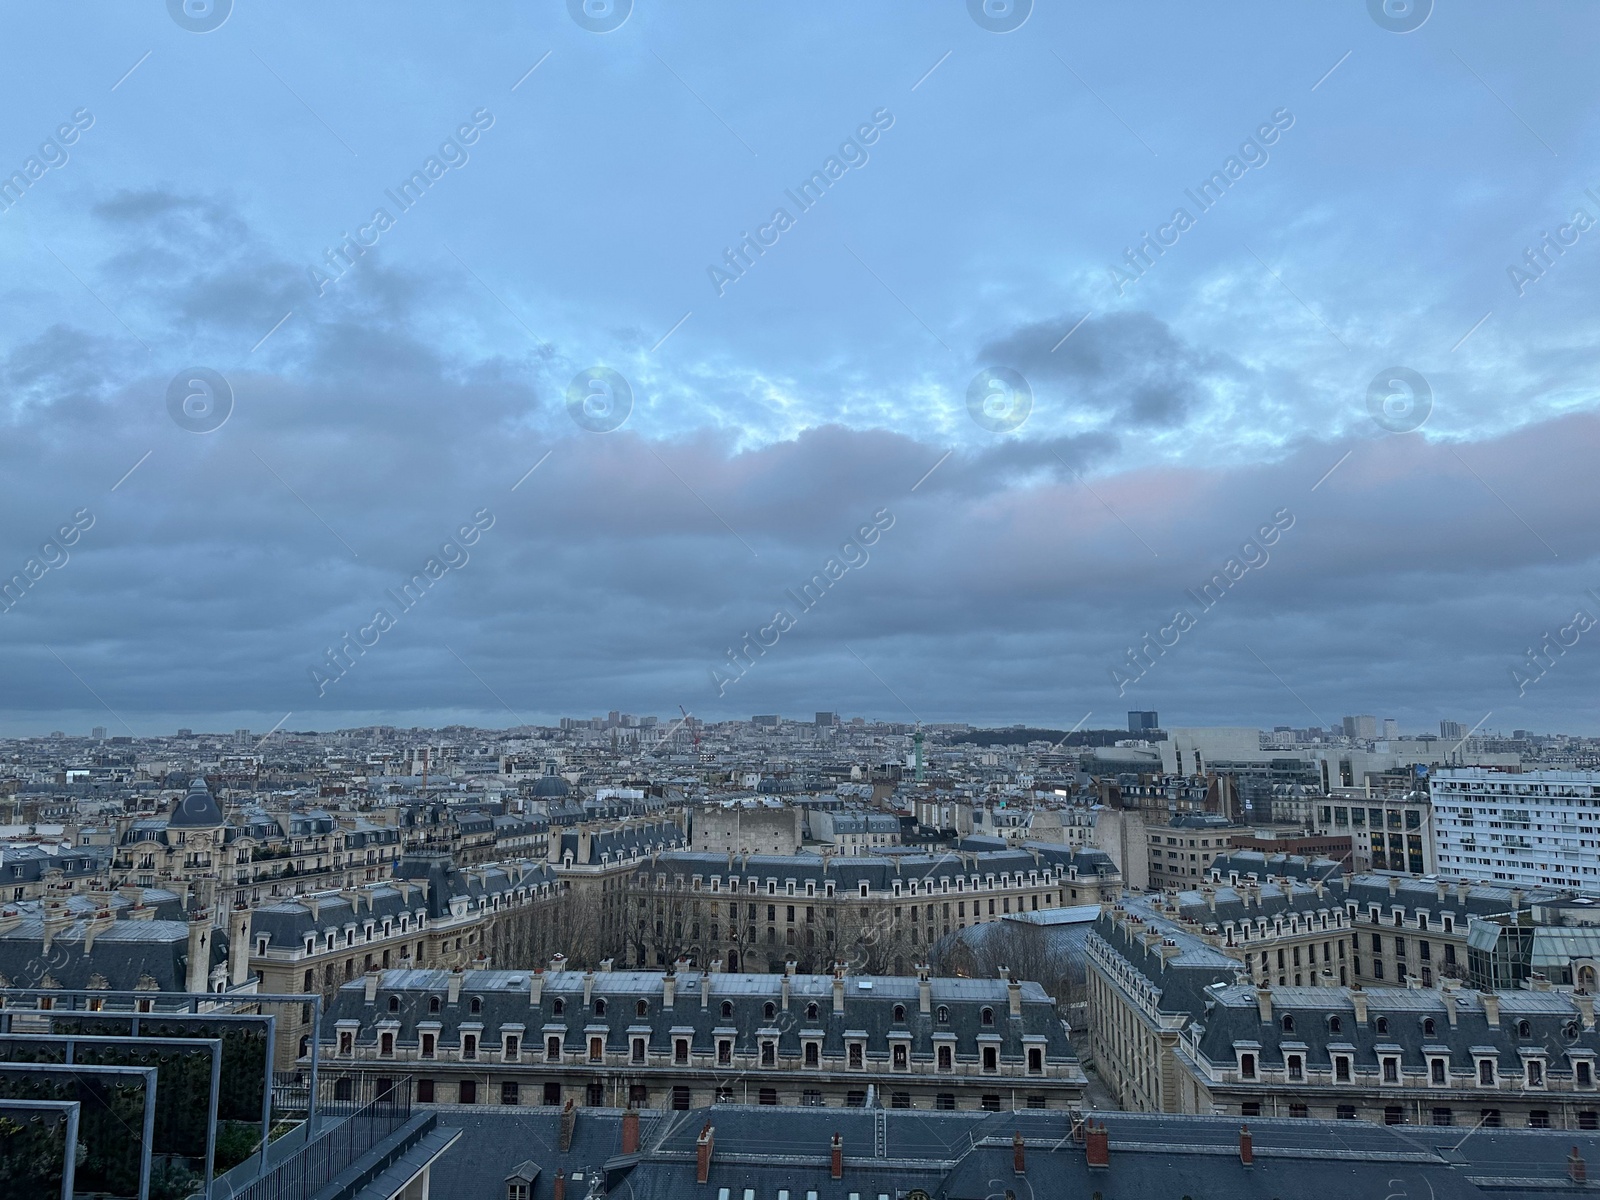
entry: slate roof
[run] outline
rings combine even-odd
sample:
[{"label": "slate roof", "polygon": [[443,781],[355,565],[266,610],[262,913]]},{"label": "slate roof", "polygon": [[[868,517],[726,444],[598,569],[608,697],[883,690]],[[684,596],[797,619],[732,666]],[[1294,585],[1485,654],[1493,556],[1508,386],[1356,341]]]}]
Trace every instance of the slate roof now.
[{"label": "slate roof", "polygon": [[[136,989],[144,975],[153,979],[161,991],[185,991],[187,985],[188,923],[162,920],[116,921],[98,931],[87,954],[84,949],[85,921],[76,921],[55,934],[47,951],[43,947],[43,919],[28,916],[14,929],[0,933],[0,973],[13,987],[39,987],[48,976],[63,988],[89,988],[95,975],[103,978],[110,989]],[[212,930],[209,970],[227,962],[228,939],[225,930]]]},{"label": "slate roof", "polygon": [[918,853],[823,857],[814,854],[778,855],[735,855],[731,862],[727,854],[687,851],[662,854],[640,869],[641,874],[700,875],[705,878],[775,880],[782,885],[790,879],[801,885],[810,880],[821,891],[828,880],[840,891],[856,891],[863,882],[874,892],[892,891],[894,882],[924,881],[931,887],[943,879],[994,877],[997,882],[1002,874],[1026,880],[1031,871],[1043,876],[1059,863],[1068,874],[1075,867],[1080,878],[1116,872],[1105,853],[1030,842],[1019,848],[1010,848],[999,839],[981,839],[985,845],[936,854]]}]

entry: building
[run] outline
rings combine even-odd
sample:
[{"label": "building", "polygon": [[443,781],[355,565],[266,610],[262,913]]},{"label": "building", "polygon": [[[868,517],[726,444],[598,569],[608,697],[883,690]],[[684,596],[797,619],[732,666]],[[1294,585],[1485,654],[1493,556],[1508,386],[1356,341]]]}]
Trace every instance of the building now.
[{"label": "building", "polygon": [[1133,735],[1139,736],[1151,731],[1159,729],[1159,717],[1157,711],[1141,711],[1129,710],[1128,715],[1128,732]]},{"label": "building", "polygon": [[1538,771],[1514,773],[1469,767],[1434,771],[1431,788],[1439,869],[1527,888],[1538,886],[1573,888],[1591,892],[1600,891],[1600,774],[1592,771]]},{"label": "building", "polygon": [[1067,1108],[1080,1103],[1085,1082],[1051,998],[1035,983],[1001,979],[898,978],[845,975],[842,963],[832,974],[757,975],[686,969],[667,972],[566,970],[558,957],[547,970],[378,970],[340,990],[323,1023],[323,1063],[330,1076],[403,1072],[413,1077],[420,1103],[435,1103],[688,1109],[718,1103],[862,1108],[872,1090],[886,1107],[939,1111]]},{"label": "building", "polygon": [[956,853],[841,857],[807,855],[743,857],[664,852],[641,866],[629,881],[631,933],[627,949],[636,966],[662,966],[684,957],[701,965],[720,960],[732,971],[784,971],[787,960],[796,959],[803,971],[825,970],[842,957],[857,971],[902,975],[924,960],[937,939],[965,926],[1011,914],[1115,897],[1121,881],[1105,854],[1034,842],[1009,850],[997,839],[968,839]]},{"label": "building", "polygon": [[801,809],[770,799],[740,799],[705,805],[693,814],[691,820],[691,845],[696,852],[750,854],[794,854],[803,843],[803,823]]},{"label": "building", "polygon": [[900,821],[891,814],[873,811],[843,811],[821,810],[811,815],[812,839],[831,853],[847,856],[867,855],[881,852],[885,847],[898,846],[902,842]]},{"label": "building", "polygon": [[1165,825],[1151,825],[1146,827],[1148,873],[1146,887],[1152,891],[1172,887],[1186,888],[1194,886],[1207,877],[1214,859],[1228,851],[1234,843],[1234,838],[1249,833],[1248,829],[1236,826],[1225,817],[1218,815],[1192,813],[1174,817]]},{"label": "building", "polygon": [[[1312,824],[1317,836],[1346,842],[1347,856],[1353,871],[1390,870],[1422,875],[1441,871],[1432,802],[1424,788],[1381,794],[1366,788],[1336,787],[1329,796],[1316,798],[1312,806]],[[1473,874],[1452,866],[1445,868],[1452,874]]]},{"label": "building", "polygon": [[1125,1107],[1145,1111],[1353,1120],[1379,1123],[1600,1130],[1600,1097],[1595,1069],[1600,1046],[1591,996],[1549,990],[1474,992],[1448,980],[1443,988],[1304,986],[1270,987],[1251,982],[1238,963],[1164,912],[1108,908],[1089,941],[1089,1029],[1097,1070]]}]

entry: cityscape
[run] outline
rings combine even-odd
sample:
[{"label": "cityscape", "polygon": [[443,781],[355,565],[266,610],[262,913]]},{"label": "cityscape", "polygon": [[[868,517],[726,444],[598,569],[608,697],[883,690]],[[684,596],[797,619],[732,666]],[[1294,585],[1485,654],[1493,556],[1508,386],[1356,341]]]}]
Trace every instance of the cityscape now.
[{"label": "cityscape", "polygon": [[1600,1190],[1600,718],[1594,705],[1600,594],[1600,392],[1596,388],[1600,8],[1581,0],[1081,5],[1052,0],[948,0],[918,5],[552,0],[458,5],[154,0],[0,11],[0,1200],[1572,1200]]}]

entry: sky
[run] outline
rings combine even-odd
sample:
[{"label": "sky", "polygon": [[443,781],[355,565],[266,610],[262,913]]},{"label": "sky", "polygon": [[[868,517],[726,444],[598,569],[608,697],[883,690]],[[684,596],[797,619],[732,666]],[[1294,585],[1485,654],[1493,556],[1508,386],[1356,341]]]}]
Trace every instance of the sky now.
[{"label": "sky", "polygon": [[718,718],[828,710],[883,719],[1105,728],[1152,708],[1166,725],[1331,725],[1356,712],[1434,733],[1441,717],[1484,729],[1600,733],[1592,698],[1600,635],[1596,361],[1600,179],[1593,67],[1600,11],[1580,0],[1088,5],[1039,0],[792,6],[611,0],[435,5],[4,3],[0,127],[0,733],[474,724],[505,726],[619,711]]}]

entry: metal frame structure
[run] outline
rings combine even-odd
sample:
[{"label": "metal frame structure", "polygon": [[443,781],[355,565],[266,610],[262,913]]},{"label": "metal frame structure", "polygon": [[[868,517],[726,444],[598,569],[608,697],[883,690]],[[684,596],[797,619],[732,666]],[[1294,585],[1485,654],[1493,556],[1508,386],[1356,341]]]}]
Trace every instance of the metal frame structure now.
[{"label": "metal frame structure", "polygon": [[65,1075],[80,1079],[85,1075],[138,1077],[143,1080],[145,1088],[143,1128],[141,1136],[139,1200],[149,1200],[158,1069],[151,1067],[44,1064],[16,1064],[0,1063],[0,1075],[10,1072],[21,1072],[25,1074]]},{"label": "metal frame structure", "polygon": [[77,1142],[81,1105],[78,1101],[24,1100],[0,1099],[0,1115],[9,1112],[22,1112],[37,1113],[42,1110],[61,1112],[66,1123],[65,1156],[63,1165],[62,1188],[60,1200],[73,1200]]}]

